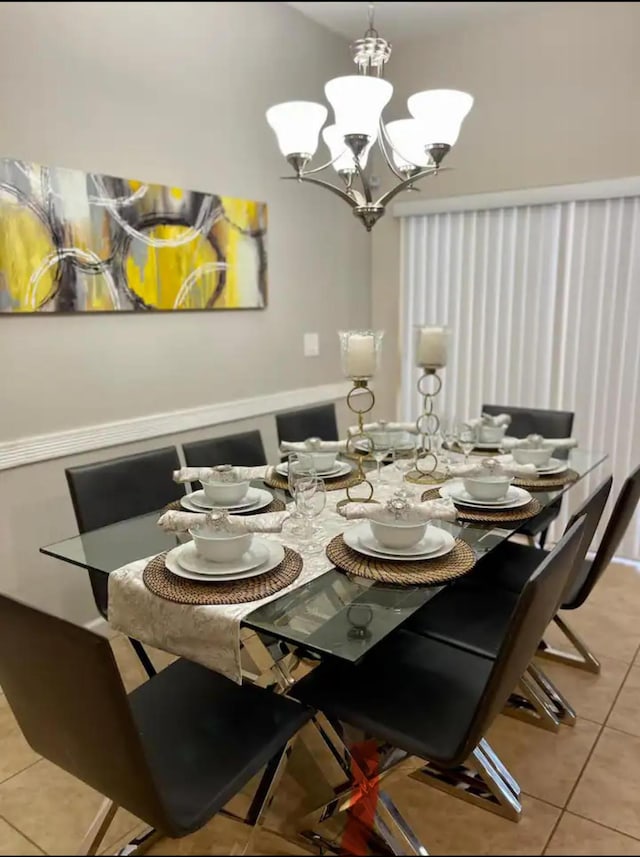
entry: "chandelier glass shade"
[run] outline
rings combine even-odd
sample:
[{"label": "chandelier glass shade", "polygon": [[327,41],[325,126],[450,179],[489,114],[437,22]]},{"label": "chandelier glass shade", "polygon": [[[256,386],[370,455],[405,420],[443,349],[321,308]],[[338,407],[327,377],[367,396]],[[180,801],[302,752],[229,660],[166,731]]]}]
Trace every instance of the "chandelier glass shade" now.
[{"label": "chandelier glass shade", "polygon": [[[334,112],[335,122],[324,127],[329,112],[323,104],[306,101],[294,101],[278,104],[267,110],[266,117],[276,136],[280,150],[293,169],[293,175],[284,177],[321,186],[342,198],[369,231],[385,211],[386,205],[400,192],[413,189],[416,181],[439,172],[444,158],[458,139],[462,124],[473,104],[473,97],[465,92],[449,89],[425,90],[410,96],[406,104],[411,117],[385,123],[381,114],[393,95],[393,85],[383,78],[384,66],[391,54],[391,45],[379,36],[373,25],[373,12],[370,6],[369,28],[362,39],[356,40],[351,47],[358,74],[334,78],[325,84],[325,95]],[[370,151],[377,141],[385,162],[397,180],[395,186],[375,200],[372,185],[365,169]],[[310,163],[317,150],[321,131],[331,159],[318,167],[310,168]],[[334,185],[316,175],[331,166],[342,179],[342,185]]]}]

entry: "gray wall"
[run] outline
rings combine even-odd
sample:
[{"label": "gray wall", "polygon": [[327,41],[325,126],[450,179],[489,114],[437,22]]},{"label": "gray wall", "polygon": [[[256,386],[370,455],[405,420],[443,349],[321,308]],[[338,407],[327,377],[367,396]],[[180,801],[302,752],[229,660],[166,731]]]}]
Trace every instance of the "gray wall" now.
[{"label": "gray wall", "polygon": [[[398,115],[406,114],[406,96],[423,88],[448,87],[469,91],[476,97],[473,109],[465,121],[458,143],[444,164],[455,168],[435,179],[421,182],[421,195],[427,198],[562,184],[640,175],[640,53],[637,46],[640,29],[640,3],[538,3],[483,25],[458,30],[431,40],[422,39],[397,47],[389,63],[388,77],[396,87],[392,103]],[[383,373],[377,380],[378,399],[387,413],[394,413],[399,382],[399,340],[400,223],[388,215],[375,227],[372,251],[372,299],[375,325],[386,329]],[[419,199],[406,194],[398,199]]]},{"label": "gray wall", "polygon": [[[334,75],[351,71],[348,44],[281,3],[0,3],[0,155],[266,201],[269,205],[269,307],[265,311],[0,318],[0,442],[273,392],[340,381],[336,329],[370,323],[369,239],[345,206],[325,192],[279,180],[288,170],[263,113],[271,104],[294,98],[323,100],[323,83]],[[77,619],[86,618],[89,608],[80,571],[63,571],[37,556],[37,545],[75,531],[62,470],[72,460],[58,460],[0,473],[0,589],[14,591]],[[73,463],[158,446],[175,437],[73,458]],[[320,357],[303,359],[302,340],[305,330],[320,334]],[[270,430],[271,420],[261,419],[259,424]]]}]

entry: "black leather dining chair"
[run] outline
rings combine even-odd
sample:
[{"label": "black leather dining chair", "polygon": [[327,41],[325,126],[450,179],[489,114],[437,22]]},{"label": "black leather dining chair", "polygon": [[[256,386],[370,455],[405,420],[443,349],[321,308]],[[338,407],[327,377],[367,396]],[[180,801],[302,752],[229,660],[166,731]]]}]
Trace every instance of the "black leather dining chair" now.
[{"label": "black leather dining chair", "polygon": [[304,408],[276,414],[276,422],[278,441],[300,442],[312,437],[328,441],[339,440],[336,416],[335,404],[331,403],[309,408]]},{"label": "black leather dining chair", "polygon": [[495,659],[402,629],[378,645],[356,665],[325,662],[292,689],[293,696],[325,714],[337,736],[344,722],[407,754],[402,763],[412,756],[428,763],[419,776],[437,787],[516,820],[520,817],[519,787],[483,738],[506,703],[534,655],[542,635],[557,608],[582,540],[583,521],[579,521],[566,533],[553,551],[547,554],[518,597]]},{"label": "black leather dining chair", "polygon": [[[470,575],[449,586],[413,615],[405,625],[408,630],[489,658],[497,657],[503,637],[521,593],[548,553],[541,549],[529,547],[512,542],[506,542],[480,561]],[[530,663],[520,682],[524,696],[519,695],[510,700],[506,713],[552,731],[557,731],[561,722],[572,726],[575,722],[575,712],[561,692],[536,664]],[[609,476],[572,515],[565,532],[569,532],[577,522],[583,520],[582,541],[576,553],[562,598],[573,588],[582,571],[585,556],[599,523],[610,492],[612,480]]]},{"label": "black leather dining chair", "polygon": [[[511,423],[507,431],[509,435],[518,438],[524,438],[531,434],[538,434],[550,438],[566,438],[571,436],[574,418],[574,413],[569,411],[538,409],[510,406],[483,404],[481,412],[493,415],[508,413],[511,417]],[[541,513],[520,528],[519,532],[532,540],[539,536],[540,547],[544,547],[549,527],[558,516],[561,508],[561,497],[544,508]],[[560,458],[566,458],[569,452],[561,450],[553,454]]]},{"label": "black leather dining chair", "polygon": [[[0,685],[24,735],[33,750],[107,797],[79,853],[95,853],[119,805],[161,834],[180,838],[200,828],[266,766],[248,816],[237,820],[260,826],[285,764],[293,738],[310,717],[310,711],[291,700],[249,684],[241,686],[190,661],[178,660],[127,696],[108,641],[95,633],[0,595]],[[60,811],[73,811],[61,805]]]},{"label": "black leather dining chair", "polygon": [[259,466],[267,463],[264,447],[260,431],[256,430],[237,434],[186,443],[182,444],[184,453],[186,465],[190,467],[206,467],[224,464],[231,464],[239,466]]},{"label": "black leather dining chair", "polygon": [[[80,534],[159,509],[184,495],[185,487],[173,482],[172,473],[181,466],[175,446],[159,449],[86,465],[67,468],[65,473]],[[108,575],[89,569],[89,577],[95,603],[100,614],[106,619],[108,603]],[[148,675],[155,675],[155,670],[140,641],[130,640]]]}]

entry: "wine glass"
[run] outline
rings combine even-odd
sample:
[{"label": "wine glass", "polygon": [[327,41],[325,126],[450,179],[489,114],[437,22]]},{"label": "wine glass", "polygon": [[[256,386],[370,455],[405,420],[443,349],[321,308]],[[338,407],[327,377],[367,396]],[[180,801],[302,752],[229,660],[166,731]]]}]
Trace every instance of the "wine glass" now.
[{"label": "wine glass", "polygon": [[476,429],[465,422],[459,422],[456,431],[456,439],[464,455],[464,463],[469,464],[469,456],[474,449],[477,441],[477,433]]},{"label": "wine glass", "polygon": [[415,469],[417,452],[415,440],[407,441],[402,440],[392,448],[392,454],[394,469],[400,474],[400,487],[397,494],[407,497],[411,496],[413,492],[409,487],[406,480],[406,476],[411,470]]},{"label": "wine glass", "polygon": [[314,538],[315,532],[313,525],[313,519],[319,516],[326,506],[326,488],[324,480],[316,476],[299,479],[295,487],[295,497],[296,509],[305,520],[305,526],[302,533],[303,545],[306,552],[310,554],[320,553],[324,548],[322,542]]},{"label": "wine glass", "polygon": [[456,440],[456,424],[454,419],[450,417],[442,417],[440,421],[440,430],[443,443],[442,446],[443,454],[442,456],[444,465],[450,465],[452,461],[452,456],[453,446]]},{"label": "wine glass", "polygon": [[376,480],[379,485],[382,481],[381,468],[382,463],[391,451],[393,447],[391,433],[387,432],[376,432],[368,434],[370,441],[370,450],[372,456],[376,462],[377,469],[376,474]]},{"label": "wine glass", "polygon": [[[297,483],[304,479],[316,478],[317,474],[312,455],[307,453],[293,452],[288,455],[287,479],[289,492],[295,503]],[[290,517],[290,531],[295,534],[302,533],[301,516],[296,504],[295,508]]]}]

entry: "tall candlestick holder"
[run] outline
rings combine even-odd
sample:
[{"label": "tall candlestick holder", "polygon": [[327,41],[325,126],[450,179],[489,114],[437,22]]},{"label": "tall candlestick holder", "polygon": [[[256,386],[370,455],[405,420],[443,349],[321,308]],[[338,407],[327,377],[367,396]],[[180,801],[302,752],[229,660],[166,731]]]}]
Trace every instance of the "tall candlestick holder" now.
[{"label": "tall candlestick holder", "polygon": [[[364,468],[364,461],[369,458],[373,449],[373,441],[364,428],[364,417],[373,410],[375,403],[375,395],[368,385],[378,368],[383,335],[382,331],[361,330],[339,331],[341,350],[341,363],[344,375],[351,380],[353,385],[347,396],[347,406],[357,419],[357,431],[348,434],[346,445],[346,452],[356,463],[358,481],[346,490],[347,499],[339,502],[338,507],[349,502],[373,502],[374,488]],[[364,487],[365,493],[361,495]]]},{"label": "tall candlestick holder", "polygon": [[442,380],[439,375],[436,367],[425,366],[417,384],[418,392],[422,398],[422,412],[416,420],[416,427],[419,437],[418,452],[416,458],[416,470],[423,475],[431,475],[437,470],[438,464],[435,439],[440,429],[440,419],[434,409],[434,401],[442,389]]}]

